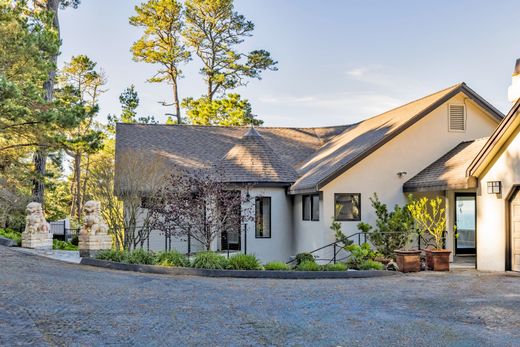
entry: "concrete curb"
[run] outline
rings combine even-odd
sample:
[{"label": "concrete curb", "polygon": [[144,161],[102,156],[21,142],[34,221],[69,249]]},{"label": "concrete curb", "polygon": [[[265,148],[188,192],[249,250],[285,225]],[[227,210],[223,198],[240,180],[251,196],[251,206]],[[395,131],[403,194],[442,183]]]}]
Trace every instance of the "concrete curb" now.
[{"label": "concrete curb", "polygon": [[367,278],[389,276],[397,275],[397,272],[389,271],[368,270],[360,271],[279,271],[245,270],[216,270],[172,267],[167,267],[151,265],[133,264],[127,264],[89,258],[82,258],[80,264],[85,265],[106,268],[114,270],[130,271],[146,273],[176,275],[210,277],[249,278],[284,279],[336,279],[359,278]]},{"label": "concrete curb", "polygon": [[8,238],[2,237],[0,237],[0,245],[8,247],[16,247],[17,245],[16,241],[13,240]]}]

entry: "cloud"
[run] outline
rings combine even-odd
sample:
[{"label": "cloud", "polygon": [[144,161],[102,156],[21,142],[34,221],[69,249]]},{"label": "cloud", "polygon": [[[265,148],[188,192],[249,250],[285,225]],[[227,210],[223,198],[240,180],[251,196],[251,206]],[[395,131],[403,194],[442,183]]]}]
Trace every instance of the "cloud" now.
[{"label": "cloud", "polygon": [[357,79],[361,78],[365,75],[370,71],[370,69],[366,67],[360,67],[362,68],[357,68],[349,70],[346,73],[347,75]]}]

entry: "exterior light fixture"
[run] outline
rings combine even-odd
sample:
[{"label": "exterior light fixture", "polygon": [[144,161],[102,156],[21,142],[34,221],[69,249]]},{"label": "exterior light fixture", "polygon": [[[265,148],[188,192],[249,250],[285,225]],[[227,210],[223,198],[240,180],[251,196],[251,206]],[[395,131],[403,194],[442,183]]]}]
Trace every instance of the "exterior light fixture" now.
[{"label": "exterior light fixture", "polygon": [[406,174],[407,176],[407,172],[405,171],[401,171],[397,173],[397,176],[400,178],[404,177]]},{"label": "exterior light fixture", "polygon": [[501,181],[488,181],[487,184],[487,193],[490,194],[500,194],[501,192]]}]

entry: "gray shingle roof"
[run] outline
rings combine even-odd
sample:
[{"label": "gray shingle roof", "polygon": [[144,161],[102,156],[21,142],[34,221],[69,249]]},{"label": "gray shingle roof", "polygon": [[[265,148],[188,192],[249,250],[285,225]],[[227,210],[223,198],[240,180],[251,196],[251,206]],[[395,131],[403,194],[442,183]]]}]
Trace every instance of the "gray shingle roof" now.
[{"label": "gray shingle roof", "polygon": [[[230,127],[208,126],[173,125],[137,124],[117,124],[116,131],[116,181],[120,175],[120,163],[126,152],[134,153],[141,152],[150,160],[163,160],[168,164],[185,170],[196,169],[212,169],[225,155],[231,155],[230,150],[241,142],[242,136],[248,131],[250,127]],[[349,126],[337,126],[333,127],[311,128],[296,128],[262,127],[256,128],[265,143],[277,157],[274,163],[277,168],[279,162],[284,162],[283,179],[288,178],[287,166],[294,169],[300,165],[319,148],[333,137],[345,130]],[[138,157],[143,158],[143,154]],[[295,178],[290,182],[294,182]]]},{"label": "gray shingle roof", "polygon": [[344,172],[403,131],[446,101],[460,92],[464,93],[484,108],[498,120],[502,119],[502,114],[463,83],[461,83],[409,103],[369,119],[363,121],[350,127],[327,143],[302,165],[298,169],[299,179],[290,187],[290,192],[297,193],[319,190],[323,186]]},{"label": "gray shingle roof", "polygon": [[471,162],[482,148],[488,139],[487,137],[478,140],[462,142],[440,158],[434,162],[408,181],[403,184],[403,192],[430,191],[435,191],[451,189],[460,189],[475,188],[477,183],[473,177],[466,176],[466,170]]},{"label": "gray shingle roof", "polygon": [[225,182],[242,183],[246,182],[263,183],[282,183],[291,184],[297,179],[297,174],[294,168],[280,158],[267,143],[255,128],[251,128],[238,141],[216,164],[216,173],[222,178],[221,180]]}]

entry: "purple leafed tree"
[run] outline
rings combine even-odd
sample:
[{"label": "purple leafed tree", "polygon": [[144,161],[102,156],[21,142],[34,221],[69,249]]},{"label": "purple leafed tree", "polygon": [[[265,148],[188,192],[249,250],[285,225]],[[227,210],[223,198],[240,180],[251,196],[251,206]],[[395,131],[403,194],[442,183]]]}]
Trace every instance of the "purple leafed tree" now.
[{"label": "purple leafed tree", "polygon": [[162,231],[168,237],[190,237],[200,242],[209,251],[212,243],[218,235],[229,227],[238,225],[242,222],[252,219],[249,204],[243,205],[249,198],[240,192],[246,187],[233,185],[223,182],[221,175],[215,172],[209,173],[198,170],[194,172],[175,172],[168,178],[160,191],[150,199],[150,223],[151,229]]}]

